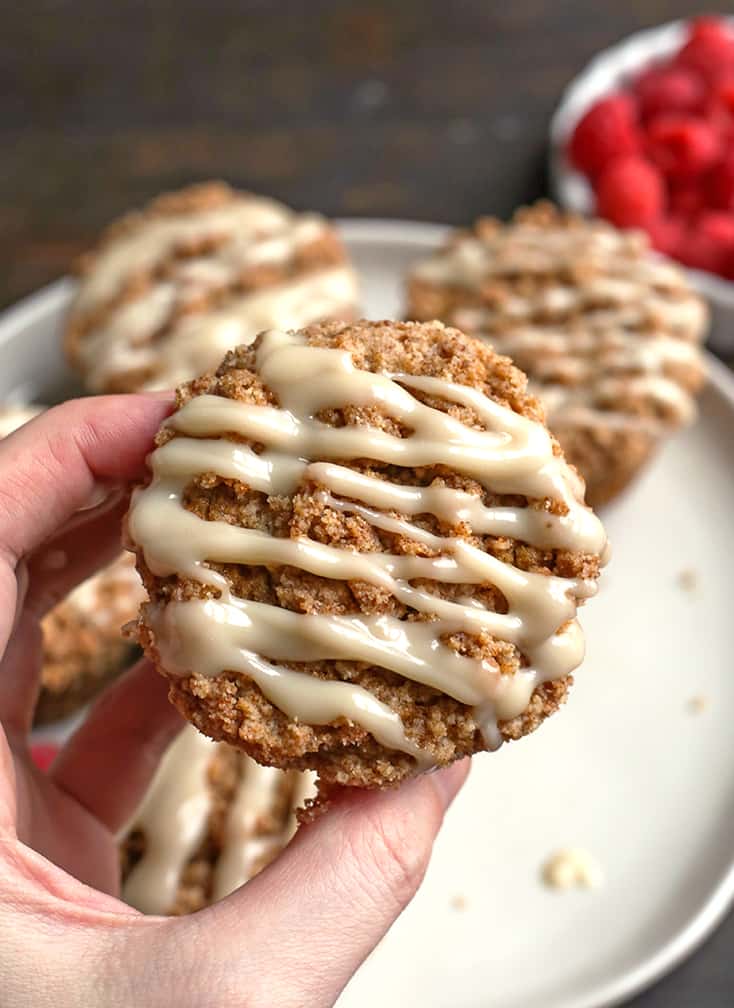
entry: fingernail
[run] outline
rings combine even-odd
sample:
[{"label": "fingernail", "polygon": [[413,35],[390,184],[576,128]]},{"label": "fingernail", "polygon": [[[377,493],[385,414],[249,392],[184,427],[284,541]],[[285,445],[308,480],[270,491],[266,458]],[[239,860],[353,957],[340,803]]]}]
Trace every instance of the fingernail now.
[{"label": "fingernail", "polygon": [[467,758],[435,772],[430,775],[430,779],[438,791],[446,809],[450,806],[463,784],[469,772],[470,760]]}]

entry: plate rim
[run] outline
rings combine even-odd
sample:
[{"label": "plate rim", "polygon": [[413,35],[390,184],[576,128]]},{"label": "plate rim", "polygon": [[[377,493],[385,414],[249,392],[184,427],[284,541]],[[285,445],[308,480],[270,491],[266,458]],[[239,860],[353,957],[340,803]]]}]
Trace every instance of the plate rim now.
[{"label": "plate rim", "polygon": [[[649,987],[669,973],[697,950],[706,939],[712,935],[734,903],[734,853],[729,866],[688,922],[653,954],[644,958],[630,971],[566,1002],[566,1008],[612,1008]],[[412,220],[367,217],[363,218],[336,218],[335,223],[345,242],[353,245],[376,243],[391,245],[410,244],[423,247],[427,252],[437,247],[454,228],[448,225]],[[44,318],[64,311],[73,291],[74,281],[67,275],[39,289],[0,311],[0,346],[8,342],[20,331]],[[704,349],[707,373],[707,389],[721,399],[734,418],[734,375],[724,363]]]}]

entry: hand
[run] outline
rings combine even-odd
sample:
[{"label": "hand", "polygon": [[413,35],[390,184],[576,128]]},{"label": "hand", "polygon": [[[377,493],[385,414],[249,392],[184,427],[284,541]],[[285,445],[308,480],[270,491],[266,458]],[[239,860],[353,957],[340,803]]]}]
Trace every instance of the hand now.
[{"label": "hand", "polygon": [[119,524],[127,506],[126,487],[144,474],[146,452],[172,401],[163,396],[118,396],[74,401],[49,411],[0,443],[0,892],[0,1002],[14,1008],[113,1006],[292,1008],[331,1006],[348,980],[411,899],[420,882],[445,811],[468,772],[464,764],[405,783],[398,791],[343,794],[326,815],[300,830],[288,849],[255,879],[217,905],[185,918],[144,917],[118,900],[119,870],[116,834],[134,812],[162,754],[182,722],[167,700],[164,680],[142,661],[105,693],[46,775],[30,759],[28,738],[40,675],[40,617],[72,588],[120,551]]}]

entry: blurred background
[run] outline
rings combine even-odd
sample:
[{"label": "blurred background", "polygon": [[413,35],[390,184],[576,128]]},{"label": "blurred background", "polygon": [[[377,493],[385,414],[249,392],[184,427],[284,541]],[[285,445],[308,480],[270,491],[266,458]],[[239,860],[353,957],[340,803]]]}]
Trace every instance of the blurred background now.
[{"label": "blurred background", "polygon": [[515,206],[543,194],[546,184],[544,161],[549,119],[567,83],[598,50],[640,28],[706,10],[706,5],[672,0],[607,0],[592,4],[581,0],[493,2],[489,0],[378,0],[368,3],[345,0],[163,0],[102,3],[92,0],[33,0],[7,8],[0,40],[0,121],[3,139],[0,176],[0,304],[5,305],[62,274],[108,220],[161,191],[198,179],[222,176],[234,184],[273,195],[295,206],[343,216],[393,216],[464,224],[480,213],[509,214]]},{"label": "blurred background", "polygon": [[[465,224],[482,212],[507,216],[518,205],[545,194],[548,121],[566,85],[598,50],[641,28],[708,9],[690,0],[557,0],[514,0],[510,3],[473,0],[373,1],[164,0],[106,3],[89,0],[30,0],[5,7],[0,44],[0,235],[0,307],[62,275],[110,219],[166,189],[212,177],[280,198],[293,206],[339,216],[397,217]],[[638,1008],[719,1007],[734,1004],[734,921],[730,919],[695,957],[656,988],[631,1002]]]}]

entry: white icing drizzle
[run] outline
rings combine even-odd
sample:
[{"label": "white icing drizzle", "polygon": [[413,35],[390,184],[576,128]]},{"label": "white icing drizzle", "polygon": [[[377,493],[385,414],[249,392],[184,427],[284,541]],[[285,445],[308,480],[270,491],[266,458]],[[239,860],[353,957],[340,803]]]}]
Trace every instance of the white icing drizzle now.
[{"label": "white icing drizzle", "polygon": [[[190,726],[186,726],[168,749],[142,803],[125,832],[143,831],[144,854],[131,871],[123,886],[122,899],[147,914],[166,914],[173,907],[184,869],[204,837],[212,807],[212,793],[207,774],[218,745]],[[315,779],[312,773],[287,773],[270,767],[263,767],[239,753],[240,777],[227,814],[223,847],[214,869],[212,899],[221,899],[249,880],[269,858],[285,846],[296,831],[295,811],[315,794]],[[285,809],[280,808],[283,790],[292,783],[290,801]]]},{"label": "white icing drizzle", "polygon": [[[700,351],[696,344],[662,334],[652,335],[614,330],[596,335],[592,332],[543,328],[536,326],[495,333],[465,325],[466,330],[490,342],[496,351],[509,356],[532,375],[532,390],[544,401],[551,425],[569,423],[576,419],[586,424],[593,418],[607,422],[610,415],[624,418],[626,423],[655,430],[693,422],[696,412],[694,399],[678,381],[667,375],[670,368],[697,372],[702,367]],[[659,414],[651,417],[628,411],[619,403],[633,399],[654,404]],[[464,313],[456,312],[456,325],[465,324]]]},{"label": "white icing drizzle", "polygon": [[296,812],[316,794],[315,775],[310,772],[291,772],[292,788],[288,813],[284,825],[277,827],[271,822],[278,795],[283,786],[284,772],[274,768],[261,766],[243,755],[244,763],[240,785],[228,817],[226,842],[215,869],[212,897],[216,900],[223,898],[254,876],[265,860],[270,859],[288,843],[297,830]]},{"label": "white icing drizzle", "polygon": [[116,373],[153,367],[155,376],[139,384],[142,391],[174,386],[216,366],[227,351],[238,345],[250,343],[262,328],[293,325],[301,327],[322,319],[336,317],[350,308],[357,296],[354,274],[348,266],[342,266],[306,273],[287,283],[273,285],[237,298],[230,298],[222,309],[186,314],[176,321],[163,337],[154,341],[136,338],[138,329],[152,330],[153,313],[148,313],[148,307],[161,293],[156,287],[146,298],[120,306],[107,325],[88,335],[80,349],[91,389],[101,389]]},{"label": "white icing drizzle", "polygon": [[123,886],[122,897],[125,902],[147,914],[164,913],[172,907],[184,867],[196,850],[204,834],[210,807],[207,772],[216,744],[188,725],[164,755],[155,777],[133,822],[133,827],[142,830],[145,836],[145,855],[134,867]]},{"label": "white icing drizzle", "polygon": [[[546,404],[552,428],[597,424],[645,428],[652,433],[690,422],[695,416],[695,401],[680,379],[682,374],[697,376],[704,369],[698,345],[709,317],[704,302],[690,290],[679,268],[649,253],[640,235],[620,232],[602,222],[544,226],[525,218],[506,226],[456,237],[451,245],[415,268],[413,275],[418,281],[476,291],[488,284],[497,284],[496,305],[455,307],[445,321],[490,342],[498,352],[509,355],[531,378],[533,390]],[[640,411],[632,400],[647,407]]]},{"label": "white icing drizzle", "polygon": [[[94,265],[79,291],[77,303],[81,310],[87,311],[107,302],[117,296],[126,278],[133,274],[150,271],[180,248],[195,247],[204,241],[216,239],[218,244],[207,258],[212,268],[229,274],[235,266],[249,265],[253,261],[252,240],[266,236],[271,242],[280,239],[283,246],[265,258],[285,258],[288,243],[295,241],[304,230],[308,241],[317,232],[320,219],[314,216],[306,217],[297,232],[292,229],[293,215],[284,205],[270,199],[245,194],[214,207],[186,212],[159,214],[142,219],[127,231],[116,236],[102,247],[95,257]],[[206,267],[186,258],[183,265],[188,275]]]},{"label": "white icing drizzle", "polygon": [[[349,313],[357,299],[356,275],[347,264],[300,270],[289,282],[268,284],[243,294],[232,294],[228,288],[248,269],[284,264],[295,257],[300,249],[322,237],[330,229],[326,220],[315,214],[297,215],[276,201],[240,194],[223,205],[203,210],[152,216],[104,245],[95,258],[94,266],[82,282],[72,310],[72,319],[90,317],[102,309],[105,318],[83,335],[77,353],[90,389],[101,392],[116,375],[149,370],[152,377],[138,383],[141,390],[171,387],[215,367],[230,348],[251,341],[265,327],[300,326]],[[174,258],[164,273],[138,294],[115,305],[114,300],[130,279],[153,270],[179,249],[215,242],[195,257]],[[219,305],[201,311],[199,302],[222,294]]]},{"label": "white icing drizzle", "polygon": [[315,798],[317,794],[317,775],[312,771],[297,771],[292,773],[293,779],[293,787],[290,799],[290,813],[287,828],[287,836],[288,842],[295,834],[298,827],[297,812],[304,808],[307,802]]},{"label": "white icing drizzle", "polygon": [[[273,704],[292,718],[311,724],[327,724],[344,717],[362,726],[385,746],[411,754],[422,767],[430,760],[408,737],[398,715],[359,686],[321,679],[279,664],[337,659],[372,663],[439,690],[472,707],[490,745],[497,742],[496,722],[521,714],[538,684],[565,676],[583,660],[583,641],[575,616],[577,601],[594,593],[596,583],[524,572],[471,544],[464,536],[433,536],[408,520],[373,510],[375,505],[408,516],[430,513],[473,534],[506,535],[540,546],[603,556],[607,540],[599,520],[580,502],[581,486],[573,471],[555,454],[546,428],[485,397],[479,390],[428,377],[378,374],[357,370],[348,351],[306,345],[300,334],[271,331],[263,334],[256,353],[258,372],[277,397],[280,409],[204,395],[192,399],[168,421],[180,435],[153,452],[153,483],[135,495],[129,518],[131,539],[142,548],[147,566],[157,576],[179,575],[214,587],[219,597],[150,605],[147,613],[164,666],[170,674],[217,676],[227,669],[250,677]],[[193,477],[206,471],[238,480],[266,494],[292,493],[308,479],[318,483],[324,502],[427,546],[433,556],[349,552],[305,538],[275,538],[221,521],[204,521],[182,507],[182,492]],[[207,561],[296,567],[326,578],[375,584],[427,619],[407,621],[387,616],[301,614],[232,596],[225,579],[207,566]],[[366,457],[411,468],[444,463],[491,491],[563,502],[567,513],[561,516],[529,507],[487,508],[478,497],[444,486],[400,486],[357,474],[337,462]],[[443,638],[461,632],[490,635],[515,645],[529,664],[514,676],[502,676],[492,662],[461,656]],[[330,427],[314,419],[321,409],[345,403],[379,407],[412,429],[405,439],[365,426]],[[440,583],[494,585],[507,600],[508,612],[498,614],[473,601],[446,601],[410,583],[418,578]],[[413,397],[410,387],[472,408],[487,428],[478,431]],[[259,455],[244,443],[211,437],[231,433],[266,446]]]},{"label": "white icing drizzle", "polygon": [[[575,226],[540,226],[523,219],[505,227],[484,230],[481,235],[463,234],[455,236],[448,247],[414,267],[413,275],[430,282],[474,287],[490,278],[523,277],[574,277],[574,283],[556,282],[543,291],[543,308],[560,313],[576,310],[580,305],[636,301],[642,284],[654,295],[665,290],[690,297],[690,292],[681,271],[671,263],[649,254],[644,238],[636,233],[619,231],[601,221],[585,222]],[[519,294],[516,302],[520,311],[524,300]],[[652,306],[659,307],[657,300]]]}]

